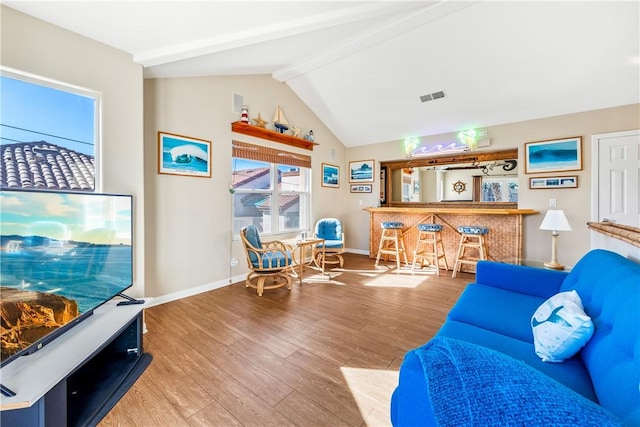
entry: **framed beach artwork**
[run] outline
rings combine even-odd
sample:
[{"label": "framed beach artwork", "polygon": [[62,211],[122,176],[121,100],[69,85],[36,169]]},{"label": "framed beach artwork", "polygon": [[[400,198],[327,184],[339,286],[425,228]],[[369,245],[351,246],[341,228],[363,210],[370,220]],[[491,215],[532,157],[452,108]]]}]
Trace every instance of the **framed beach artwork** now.
[{"label": "framed beach artwork", "polygon": [[361,160],[349,162],[349,182],[374,182],[374,160]]},{"label": "framed beach artwork", "polygon": [[212,143],[211,141],[163,132],[158,132],[158,173],[163,174],[210,178],[212,175],[211,163],[212,165]]},{"label": "framed beach artwork", "polygon": [[322,186],[327,187],[339,188],[340,184],[340,170],[339,166],[328,164],[322,163]]},{"label": "framed beach artwork", "polygon": [[581,137],[570,137],[572,138],[525,143],[525,173],[557,172],[562,171],[573,171],[582,169]]},{"label": "framed beach artwork", "polygon": [[548,189],[555,188],[553,189],[564,188],[578,188],[578,175],[572,176],[564,176],[542,177],[533,177],[529,179],[529,189]]},{"label": "framed beach artwork", "polygon": [[350,192],[353,193],[372,193],[372,184],[351,184],[350,187]]}]

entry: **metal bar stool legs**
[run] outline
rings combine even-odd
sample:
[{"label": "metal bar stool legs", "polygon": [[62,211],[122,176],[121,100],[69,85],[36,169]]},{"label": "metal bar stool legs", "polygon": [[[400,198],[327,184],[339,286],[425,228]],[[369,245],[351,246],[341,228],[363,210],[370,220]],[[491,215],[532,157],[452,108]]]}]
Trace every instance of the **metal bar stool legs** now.
[{"label": "metal bar stool legs", "polygon": [[424,267],[424,261],[431,262],[436,268],[436,274],[440,276],[441,258],[444,264],[444,269],[448,271],[448,265],[445,254],[444,248],[440,234],[443,226],[439,224],[419,224],[417,227],[419,231],[418,238],[413,256],[412,270],[415,270],[419,260],[420,264],[420,268]]},{"label": "metal bar stool legs", "polygon": [[378,252],[376,258],[375,267],[378,266],[381,256],[384,256],[384,260],[387,261],[387,255],[391,255],[395,256],[398,270],[400,268],[400,255],[402,255],[404,259],[405,265],[409,265],[406,253],[404,242],[404,238],[402,234],[404,228],[404,224],[400,222],[382,222],[382,233]]},{"label": "metal bar stool legs", "polygon": [[[477,265],[477,261],[488,259],[488,254],[485,236],[489,232],[488,228],[479,226],[459,226],[458,230],[461,234],[460,243],[455,263],[453,269],[452,278],[455,278],[457,274],[461,269],[462,264]],[[468,248],[476,251],[477,257],[473,257],[465,253]]]}]

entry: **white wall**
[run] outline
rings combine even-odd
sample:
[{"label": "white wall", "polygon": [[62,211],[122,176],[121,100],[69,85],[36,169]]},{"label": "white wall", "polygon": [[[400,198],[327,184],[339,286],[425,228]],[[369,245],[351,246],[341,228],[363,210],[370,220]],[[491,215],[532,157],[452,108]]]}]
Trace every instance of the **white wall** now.
[{"label": "white wall", "polygon": [[[538,229],[551,198],[557,199],[557,209],[564,210],[573,228],[572,232],[561,233],[559,240],[558,257],[560,263],[572,265],[590,249],[590,235],[585,223],[590,220],[591,178],[591,134],[637,129],[640,128],[640,104],[624,106],[488,127],[477,130],[486,130],[491,141],[491,146],[481,151],[496,151],[517,147],[519,151],[519,208],[539,210],[540,214],[525,217],[524,258],[549,261],[551,249],[551,233]],[[578,175],[579,188],[573,189],[545,189],[529,190],[528,178],[532,176],[550,176],[555,174],[525,174],[523,164],[525,143],[570,137],[582,136],[582,170],[563,174]],[[367,197],[351,194],[347,201],[349,211],[347,225],[353,237],[349,246],[363,252],[368,250],[369,220],[368,212],[364,212],[359,202],[366,206],[378,206],[379,186],[379,162],[405,158],[403,141],[392,141],[384,143],[353,147],[347,150],[348,161],[371,158],[376,158],[376,180],[373,194]],[[449,141],[455,138],[455,134],[443,134],[421,138],[421,144]]]},{"label": "white wall", "polygon": [[134,250],[135,263],[134,274],[134,287],[126,293],[134,296],[143,296],[145,292],[144,262],[145,258],[144,244],[145,234],[144,212],[145,208],[143,140],[143,84],[143,68],[132,61],[131,55],[21,13],[1,5],[0,11],[1,27],[1,64],[6,67],[99,92],[102,96],[102,145],[100,151],[103,192],[134,194],[135,231]]},{"label": "white wall", "polygon": [[[145,169],[147,201],[146,221],[147,233],[147,295],[156,296],[185,292],[197,287],[214,288],[228,283],[229,277],[242,278],[247,271],[243,249],[238,241],[231,243],[231,195],[228,191],[232,174],[231,144],[234,139],[312,156],[312,193],[311,224],[321,217],[331,216],[342,217],[346,215],[345,196],[350,192],[347,184],[346,149],[287,86],[265,75],[244,76],[153,79],[145,80],[145,156],[148,161]],[[213,141],[212,178],[198,178],[157,174],[157,131],[174,133]],[[281,106],[290,123],[302,129],[302,135],[312,128],[317,144],[312,152],[231,132],[231,123],[241,118],[232,108],[233,93],[241,94],[249,108],[249,118],[256,118],[259,112],[263,118],[270,121],[277,105]],[[340,166],[341,176],[340,188],[321,187],[321,163],[328,163]],[[240,265],[231,269],[229,260],[233,257],[240,259]],[[294,237],[294,234],[275,236],[280,238]]]}]

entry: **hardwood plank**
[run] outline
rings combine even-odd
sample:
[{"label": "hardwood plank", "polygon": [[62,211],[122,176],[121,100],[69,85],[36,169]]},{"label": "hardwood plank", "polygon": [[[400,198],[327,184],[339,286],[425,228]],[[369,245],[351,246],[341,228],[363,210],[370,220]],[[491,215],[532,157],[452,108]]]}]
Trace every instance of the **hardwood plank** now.
[{"label": "hardwood plank", "polygon": [[308,270],[303,285],[295,283],[291,292],[283,288],[266,291],[261,298],[243,282],[147,309],[144,317],[148,330],[144,338],[145,349],[155,356],[153,362],[129,391],[102,421],[99,426],[264,426],[389,426],[389,404],[403,356],[409,350],[425,343],[438,331],[449,310],[473,275],[463,273],[453,280],[443,271],[439,277],[429,271],[412,272],[406,268],[396,271],[393,262],[375,270],[374,260],[362,255],[345,254],[345,268],[330,270],[331,279],[319,279],[316,271]]}]

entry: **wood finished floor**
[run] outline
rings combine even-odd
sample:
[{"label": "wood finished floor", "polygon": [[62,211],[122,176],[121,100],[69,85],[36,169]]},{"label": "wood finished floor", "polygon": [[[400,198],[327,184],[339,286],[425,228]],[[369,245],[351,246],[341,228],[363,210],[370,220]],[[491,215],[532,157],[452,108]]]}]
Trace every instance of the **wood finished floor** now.
[{"label": "wood finished floor", "polygon": [[242,282],[216,290],[150,308],[145,315],[148,331],[144,337],[144,348],[154,356],[153,362],[123,398],[101,422],[100,426],[389,426],[389,398],[397,383],[399,366],[406,351],[425,342],[433,336],[443,322],[447,313],[473,275],[462,273],[454,280],[443,271],[438,278],[433,267],[413,273],[409,270],[396,271],[394,262],[385,263],[375,270],[373,260],[361,255],[345,254],[345,269],[332,269],[330,281],[312,270],[305,271],[305,282],[300,286],[295,278],[292,291],[282,288],[267,291],[260,297]]}]

